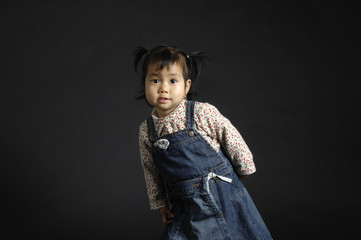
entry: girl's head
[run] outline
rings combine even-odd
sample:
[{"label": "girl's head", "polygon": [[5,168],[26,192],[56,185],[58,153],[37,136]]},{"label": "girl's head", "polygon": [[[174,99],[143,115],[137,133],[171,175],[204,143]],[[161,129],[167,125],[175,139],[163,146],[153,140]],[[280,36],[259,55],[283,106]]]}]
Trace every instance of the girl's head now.
[{"label": "girl's head", "polygon": [[135,71],[140,66],[142,77],[141,79],[142,83],[141,94],[138,98],[146,98],[147,103],[154,106],[159,117],[162,117],[168,114],[176,108],[183,99],[192,99],[195,95],[193,84],[199,75],[200,73],[200,67],[206,57],[200,52],[188,54],[178,48],[166,45],[160,45],[149,51],[143,47],[139,47],[133,52],[134,59]]},{"label": "girl's head", "polygon": [[149,66],[152,65],[156,66],[160,71],[165,67],[169,68],[173,64],[178,65],[182,70],[182,74],[184,81],[191,80],[193,84],[191,85],[187,95],[187,99],[190,100],[194,98],[196,94],[194,87],[194,83],[195,83],[200,74],[201,67],[204,61],[207,57],[203,55],[205,52],[195,52],[187,54],[182,50],[176,47],[163,44],[155,47],[151,50],[148,50],[143,47],[137,47],[133,54],[136,73],[139,67],[141,74],[141,87],[139,99],[145,98],[145,81],[148,71]]}]

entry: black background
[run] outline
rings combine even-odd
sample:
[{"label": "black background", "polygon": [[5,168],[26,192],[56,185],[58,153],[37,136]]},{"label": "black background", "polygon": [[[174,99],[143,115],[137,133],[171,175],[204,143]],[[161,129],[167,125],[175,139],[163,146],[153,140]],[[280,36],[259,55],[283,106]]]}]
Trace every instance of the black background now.
[{"label": "black background", "polygon": [[358,52],[360,26],[359,3],[320,1],[285,2],[263,1],[134,1],[1,1],[1,149],[2,217],[5,221],[2,227],[10,238],[27,239],[37,237],[51,239],[158,239],[163,227],[158,212],[149,210],[137,141],[139,124],[148,116],[151,110],[142,100],[135,100],[139,86],[139,75],[134,74],[131,53],[138,44],[150,48],[162,43],[179,46],[188,52],[204,50],[212,60],[208,62],[197,86],[199,94],[198,100],[212,103],[238,128],[253,153],[258,172],[244,182],[275,239],[318,239],[333,238],[346,239],[358,231],[360,208],[358,194],[358,138],[356,116],[360,106],[356,102],[359,91],[356,81],[360,81],[360,56]]}]

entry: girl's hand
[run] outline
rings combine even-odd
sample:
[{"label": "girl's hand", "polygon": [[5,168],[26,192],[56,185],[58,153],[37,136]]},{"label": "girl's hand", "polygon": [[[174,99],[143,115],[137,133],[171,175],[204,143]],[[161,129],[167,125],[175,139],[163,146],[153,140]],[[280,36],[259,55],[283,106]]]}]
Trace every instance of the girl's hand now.
[{"label": "girl's hand", "polygon": [[161,215],[163,223],[163,224],[167,225],[167,224],[171,223],[174,216],[174,214],[170,211],[168,207],[163,207],[159,209],[159,211]]}]

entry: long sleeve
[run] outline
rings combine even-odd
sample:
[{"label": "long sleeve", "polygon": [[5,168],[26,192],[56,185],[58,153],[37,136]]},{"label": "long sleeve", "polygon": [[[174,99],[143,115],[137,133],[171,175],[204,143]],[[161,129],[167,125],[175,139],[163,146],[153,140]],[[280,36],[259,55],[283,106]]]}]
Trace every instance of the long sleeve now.
[{"label": "long sleeve", "polygon": [[140,127],[139,132],[139,144],[141,161],[144,173],[145,180],[146,184],[147,192],[149,199],[150,209],[158,209],[162,207],[167,206],[167,200],[163,183],[159,173],[155,165],[154,164],[151,152],[151,148],[148,136],[148,131],[146,122],[143,122]]},{"label": "long sleeve", "polygon": [[197,103],[196,108],[196,112],[195,119],[198,126],[197,127],[207,134],[207,139],[213,147],[218,145],[211,143],[216,141],[222,145],[226,151],[235,170],[238,175],[250,175],[256,171],[255,165],[253,161],[253,156],[241,135],[237,130],[231,123],[231,122],[220,113],[217,108],[207,103]]}]

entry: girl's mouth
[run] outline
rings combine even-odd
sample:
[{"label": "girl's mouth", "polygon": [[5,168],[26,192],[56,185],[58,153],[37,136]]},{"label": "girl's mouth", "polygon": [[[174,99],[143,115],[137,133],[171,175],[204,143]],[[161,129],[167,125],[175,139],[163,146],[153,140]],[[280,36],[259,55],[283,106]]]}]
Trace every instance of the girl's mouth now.
[{"label": "girl's mouth", "polygon": [[162,98],[158,98],[158,102],[161,103],[167,103],[170,99],[169,98],[165,98],[161,97]]}]

